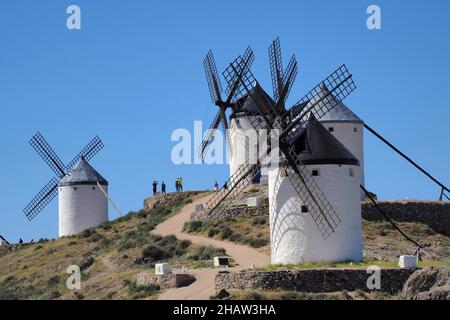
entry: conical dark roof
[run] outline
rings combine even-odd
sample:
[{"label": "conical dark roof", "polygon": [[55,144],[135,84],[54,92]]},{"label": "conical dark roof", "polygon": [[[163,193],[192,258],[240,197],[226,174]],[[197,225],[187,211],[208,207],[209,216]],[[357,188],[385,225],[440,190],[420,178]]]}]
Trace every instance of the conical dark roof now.
[{"label": "conical dark roof", "polygon": [[71,170],[67,174],[67,175],[63,177],[59,184],[60,186],[81,185],[96,185],[98,181],[102,185],[108,185],[108,181],[102,176],[82,157],[81,157]]},{"label": "conical dark roof", "polygon": [[357,158],[341,143],[311,114],[307,123],[306,129],[297,139],[294,146],[297,154],[304,164],[331,164],[354,165],[359,166],[359,162]]},{"label": "conical dark roof", "polygon": [[[318,103],[314,108],[318,110],[327,102],[334,100],[336,105],[319,119],[320,122],[343,122],[360,123],[364,122],[342,102],[337,102],[335,97],[331,93],[329,96]],[[307,110],[312,104],[325,96],[329,91],[323,82],[319,88],[320,88],[316,95],[309,101],[290,109],[294,116],[299,115],[303,110]]]},{"label": "conical dark roof", "polygon": [[[273,105],[275,104],[273,100],[257,82],[251,90],[251,95],[247,94],[242,97],[238,100],[237,99],[236,103],[238,110],[236,114],[231,116],[250,115],[259,115],[260,113],[257,105],[256,104],[255,99],[259,101],[260,103],[260,108],[262,108],[263,112],[267,114],[271,114],[271,106],[264,102],[269,101]],[[262,98],[264,95],[266,99]],[[259,100],[258,97],[261,97]]]}]

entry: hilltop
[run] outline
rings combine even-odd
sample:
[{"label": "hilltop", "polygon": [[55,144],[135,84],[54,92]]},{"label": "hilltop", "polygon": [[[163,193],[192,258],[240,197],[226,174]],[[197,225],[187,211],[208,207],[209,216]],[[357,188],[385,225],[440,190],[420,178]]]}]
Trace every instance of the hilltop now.
[{"label": "hilltop", "polygon": [[[138,212],[131,212],[125,216],[92,229],[87,230],[77,236],[65,237],[55,240],[41,240],[33,245],[25,246],[16,251],[0,256],[0,299],[156,299],[159,295],[163,298],[173,297],[173,292],[163,290],[154,285],[146,286],[136,286],[137,276],[143,272],[152,275],[154,264],[159,261],[170,262],[175,270],[186,266],[190,270],[199,270],[195,273],[202,277],[209,274],[205,279],[211,280],[212,260],[214,256],[228,254],[232,256],[240,248],[253,248],[268,257],[269,251],[269,232],[267,207],[263,205],[258,212],[242,217],[233,217],[221,222],[208,222],[194,221],[184,224],[184,233],[175,229],[171,231],[172,223],[168,224],[163,222],[175,221],[180,231],[187,216],[180,220],[180,210],[194,200],[207,196],[209,191],[203,192],[188,192],[164,195],[150,198],[145,201],[144,209]],[[383,266],[395,266],[399,254],[410,253],[415,249],[407,242],[387,223],[376,219],[363,220],[363,230],[365,249],[365,261],[351,267],[363,267],[373,263]],[[423,266],[449,264],[450,248],[450,237],[435,225],[431,226],[423,221],[396,221],[411,237],[419,239],[425,245]],[[82,291],[68,290],[66,286],[67,267],[74,264],[79,265],[82,271]],[[253,195],[265,196],[266,191],[263,187],[251,186],[230,210],[234,212],[244,212],[246,198]],[[350,264],[323,265],[306,264],[286,267],[283,269],[326,268],[346,268]],[[303,295],[292,295],[292,298],[328,298],[326,295],[307,296]],[[199,286],[202,279],[198,278],[190,287],[183,288],[185,292]],[[235,297],[253,298],[248,293],[233,293]],[[249,269],[249,265],[243,265],[235,270]],[[269,266],[264,269],[275,270],[280,266]],[[259,292],[255,297],[267,294]],[[204,236],[197,240],[194,235]],[[271,293],[267,296],[274,297],[275,293]],[[205,244],[214,243],[215,247]],[[207,243],[201,239],[210,239]],[[230,249],[224,250],[221,245]],[[183,215],[191,213],[185,211]]]},{"label": "hilltop", "polygon": [[[167,218],[176,214],[185,205],[191,202],[197,193],[184,192],[177,195],[153,209],[130,213],[118,219],[85,231],[77,236],[65,237],[55,240],[41,240],[35,244],[26,246],[22,249],[0,257],[0,299],[128,299],[152,297],[159,290],[155,287],[136,287],[136,276],[143,271],[152,271],[155,262],[161,260],[167,261],[176,266],[186,266],[193,268],[212,266],[212,256],[224,253],[222,249],[205,246],[194,245],[187,241],[178,240],[173,236],[162,237],[150,233],[156,226]],[[82,291],[71,291],[66,288],[67,268],[71,265],[79,265],[82,272]]]}]

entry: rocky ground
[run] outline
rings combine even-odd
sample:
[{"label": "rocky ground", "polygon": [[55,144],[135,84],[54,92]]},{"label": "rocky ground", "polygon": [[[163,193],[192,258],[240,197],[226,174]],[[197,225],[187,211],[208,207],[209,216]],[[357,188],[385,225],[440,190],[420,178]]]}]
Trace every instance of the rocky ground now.
[{"label": "rocky ground", "polygon": [[[257,216],[234,217],[225,221],[203,222],[193,222],[186,225],[185,230],[192,233],[202,234],[214,238],[252,246],[265,253],[270,253],[270,241],[268,208],[264,213]],[[395,265],[400,254],[412,254],[417,250],[415,246],[404,238],[386,220],[363,220],[364,260],[369,261],[379,261],[390,262]],[[450,263],[450,236],[445,232],[440,232],[438,228],[433,227],[423,222],[409,221],[393,221],[408,235],[420,243],[425,247],[421,251],[422,265]],[[233,204],[238,208],[246,204],[246,198],[253,196],[267,197],[267,187],[261,186],[252,186],[246,190],[240,198]]]},{"label": "rocky ground", "polygon": [[[217,270],[211,267],[213,256],[228,254],[235,256],[240,264],[235,270],[249,269],[252,262],[252,255],[266,261],[270,252],[268,214],[246,217],[236,217],[223,222],[190,222],[184,225],[193,209],[192,199],[205,198],[209,193],[194,192],[169,195],[146,200],[144,210],[132,212],[121,218],[86,231],[79,235],[55,240],[42,240],[32,245],[21,247],[16,251],[0,255],[0,299],[155,299],[159,296],[169,298],[173,297],[208,298],[205,294],[211,291]],[[360,266],[374,263],[383,266],[396,266],[399,254],[413,253],[415,248],[406,241],[388,224],[382,221],[363,221],[364,253],[366,260]],[[441,233],[421,222],[397,222],[401,228],[413,238],[418,239],[424,245],[422,266],[450,265],[450,240],[447,234]],[[409,299],[448,298],[448,269],[437,268],[431,269],[427,268],[413,274],[401,297]],[[175,270],[186,266],[198,279],[191,286],[175,290],[163,291],[158,285],[140,286],[136,284],[137,276],[144,271],[151,276],[155,262],[170,262]],[[400,297],[379,293],[347,292],[316,294],[294,292],[258,291],[231,291],[223,298],[230,299],[396,299]],[[67,269],[71,264],[80,266],[82,274],[82,291],[68,290],[66,285]],[[237,203],[244,206],[246,197],[257,195],[264,196],[265,190],[251,187]],[[283,268],[347,268],[349,265],[323,265],[305,264]],[[280,266],[268,266],[261,269],[277,270]],[[196,285],[200,290],[192,290]],[[260,268],[260,263],[255,266]]]}]

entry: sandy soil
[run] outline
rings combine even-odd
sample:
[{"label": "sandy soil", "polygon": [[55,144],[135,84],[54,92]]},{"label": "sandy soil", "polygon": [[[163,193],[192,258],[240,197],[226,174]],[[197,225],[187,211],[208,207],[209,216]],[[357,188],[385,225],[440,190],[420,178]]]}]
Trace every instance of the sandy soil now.
[{"label": "sandy soil", "polygon": [[[153,232],[162,236],[174,234],[179,239],[190,240],[192,243],[202,245],[212,245],[216,247],[224,248],[229,256],[233,258],[237,266],[227,269],[231,271],[238,271],[252,266],[259,267],[265,266],[269,264],[270,260],[269,256],[250,247],[245,246],[197,235],[186,234],[182,232],[183,227],[185,222],[189,221],[191,214],[194,210],[196,204],[205,204],[212,195],[209,195],[183,207],[179,213],[157,226]],[[187,287],[167,290],[158,297],[162,300],[202,300],[207,299],[215,293],[214,280],[216,273],[225,269],[215,268],[207,268],[205,269],[199,269],[187,270],[187,272],[195,276],[197,281]]]}]

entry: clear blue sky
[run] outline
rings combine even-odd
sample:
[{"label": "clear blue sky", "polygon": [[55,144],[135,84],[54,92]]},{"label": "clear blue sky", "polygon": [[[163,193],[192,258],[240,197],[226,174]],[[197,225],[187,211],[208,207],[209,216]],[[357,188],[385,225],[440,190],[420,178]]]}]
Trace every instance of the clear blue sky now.
[{"label": "clear blue sky", "polygon": [[[291,104],[340,64],[347,63],[359,88],[345,103],[362,118],[444,182],[450,181],[449,99],[450,85],[450,1],[261,1],[122,1],[118,0],[22,1],[0,2],[0,151],[1,182],[0,189],[0,234],[13,241],[57,236],[57,198],[30,224],[21,210],[52,176],[52,172],[27,143],[38,129],[66,163],[97,133],[107,146],[91,162],[110,182],[110,194],[122,211],[138,210],[150,192],[152,179],[165,180],[171,190],[175,176],[183,176],[187,189],[210,188],[215,179],[223,181],[228,173],[228,166],[176,166],[171,163],[170,152],[174,144],[169,138],[175,128],[192,129],[194,120],[204,120],[209,124],[217,108],[211,104],[202,66],[202,60],[208,49],[213,48],[220,71],[249,45],[254,49],[256,57],[253,71],[270,92],[267,47],[276,36],[280,36],[285,60],[295,52],[299,61],[299,76],[289,100]],[[365,145],[367,186],[383,199],[437,199],[439,189],[367,133]],[[371,31],[366,28],[366,7],[372,3],[381,6],[383,30]],[[71,4],[80,5],[82,12],[82,31],[69,31],[66,27],[66,7]],[[117,216],[110,210],[111,219]]]}]

